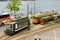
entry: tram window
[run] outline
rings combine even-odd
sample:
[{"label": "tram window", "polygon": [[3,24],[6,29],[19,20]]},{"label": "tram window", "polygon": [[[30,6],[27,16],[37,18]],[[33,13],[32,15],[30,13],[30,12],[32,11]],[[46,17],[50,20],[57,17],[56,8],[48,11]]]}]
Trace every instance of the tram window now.
[{"label": "tram window", "polygon": [[14,25],[8,25],[8,29],[9,28],[13,29]]},{"label": "tram window", "polygon": [[23,23],[26,24],[26,21]]},{"label": "tram window", "polygon": [[12,28],[12,25],[10,25],[10,28]]},{"label": "tram window", "polygon": [[26,22],[23,23],[26,24]]},{"label": "tram window", "polygon": [[26,20],[25,22],[19,23],[16,25],[15,24],[15,28],[18,28],[28,24],[28,22]]},{"label": "tram window", "polygon": [[12,25],[8,25],[7,24],[8,28],[12,29],[15,29],[15,24],[10,24]]},{"label": "tram window", "polygon": [[21,25],[22,27],[24,24],[24,22],[22,22]]},{"label": "tram window", "polygon": [[28,24],[27,20],[26,23],[27,24]]},{"label": "tram window", "polygon": [[21,27],[21,24],[19,24],[19,27]]},{"label": "tram window", "polygon": [[26,25],[26,20],[25,23]]},{"label": "tram window", "polygon": [[16,25],[19,27],[19,24]]},{"label": "tram window", "polygon": [[24,25],[26,25],[26,21],[25,20]]},{"label": "tram window", "polygon": [[11,28],[14,29],[15,25],[14,26],[12,23]]},{"label": "tram window", "polygon": [[17,26],[20,27],[21,27],[21,26],[20,22]]},{"label": "tram window", "polygon": [[11,26],[11,25],[7,25],[9,29]]},{"label": "tram window", "polygon": [[25,22],[23,22],[19,25],[23,26],[27,23]]},{"label": "tram window", "polygon": [[23,23],[19,23],[18,25],[19,27],[23,26]]}]

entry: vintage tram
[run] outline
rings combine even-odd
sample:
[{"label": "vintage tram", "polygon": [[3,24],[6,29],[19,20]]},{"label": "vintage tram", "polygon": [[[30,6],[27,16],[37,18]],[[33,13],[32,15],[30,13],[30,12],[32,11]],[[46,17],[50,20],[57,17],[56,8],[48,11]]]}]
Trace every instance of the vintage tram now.
[{"label": "vintage tram", "polygon": [[30,25],[28,21],[29,21],[27,17],[23,17],[25,18],[22,18],[11,20],[5,23],[9,26],[8,27],[7,30],[6,28],[4,32],[7,34],[11,35],[16,33],[16,32],[25,28],[28,28],[26,29],[30,30]]},{"label": "vintage tram", "polygon": [[38,23],[43,24],[45,24],[46,20],[47,21],[53,20],[52,14],[53,15],[52,13],[43,13],[41,14],[36,17],[32,18],[32,23],[34,24]]},{"label": "vintage tram", "polygon": [[39,22],[39,17],[32,17],[32,23],[34,24],[38,24]]},{"label": "vintage tram", "polygon": [[60,17],[59,13],[53,13],[55,14],[51,13],[43,13],[39,15],[37,16],[39,17],[36,17],[32,18],[32,23],[34,24],[38,23],[42,24],[46,24],[46,23],[51,21],[58,22],[60,21]]},{"label": "vintage tram", "polygon": [[60,14],[55,13],[57,14],[53,15],[54,19],[54,22],[60,22]]}]

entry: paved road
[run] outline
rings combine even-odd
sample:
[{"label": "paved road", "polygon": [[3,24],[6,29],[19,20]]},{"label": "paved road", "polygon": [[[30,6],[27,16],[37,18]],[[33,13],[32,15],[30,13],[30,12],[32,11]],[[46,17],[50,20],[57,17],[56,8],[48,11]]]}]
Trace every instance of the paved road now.
[{"label": "paved road", "polygon": [[42,40],[60,40],[60,27],[57,27],[50,30],[46,30],[48,31],[38,33],[34,35],[31,35],[25,38],[25,40],[29,40],[27,39],[31,40],[34,40],[36,38],[38,40],[39,40],[39,38]]},{"label": "paved road", "polygon": [[[59,40],[60,38],[60,27],[55,27],[57,28],[54,28],[50,30],[48,30],[44,32],[40,32],[36,34],[32,35],[27,36],[29,37],[24,38],[24,40],[34,40],[36,37],[37,39],[41,38],[41,40]],[[1,28],[0,26],[0,31],[3,32],[5,31],[3,30],[7,27],[6,26],[2,26]],[[41,25],[34,27],[30,30],[34,29],[32,30],[35,30],[35,28],[38,28],[42,26],[39,26]],[[20,38],[20,36],[16,37],[17,39],[19,37]],[[15,39],[14,37],[13,39]],[[20,40],[22,39],[18,39]],[[26,31],[25,30],[25,32],[26,32]],[[21,33],[22,33],[22,32],[21,31]],[[19,35],[20,35],[20,34],[19,33]]]},{"label": "paved road", "polygon": [[0,32],[4,32],[4,30],[8,27],[6,26],[0,26]]},{"label": "paved road", "polygon": [[[36,37],[38,39],[41,38],[41,40],[56,40],[59,39],[57,37],[58,34],[57,33],[60,32],[58,30],[60,28],[59,26],[60,26],[60,24],[57,25],[57,24],[56,25],[53,25],[43,29],[41,29],[31,32],[30,33],[28,32],[28,34],[21,35],[19,34],[19,36],[15,36],[15,38],[12,38],[8,40],[34,40]],[[34,29],[36,29],[36,27],[40,28],[39,27],[42,27],[40,25],[34,26],[33,28],[31,28],[31,31],[32,29],[34,30]],[[46,31],[44,31],[45,29]],[[24,31],[27,32],[27,31]],[[56,32],[58,32],[56,33]],[[21,33],[22,33],[22,32]]]}]

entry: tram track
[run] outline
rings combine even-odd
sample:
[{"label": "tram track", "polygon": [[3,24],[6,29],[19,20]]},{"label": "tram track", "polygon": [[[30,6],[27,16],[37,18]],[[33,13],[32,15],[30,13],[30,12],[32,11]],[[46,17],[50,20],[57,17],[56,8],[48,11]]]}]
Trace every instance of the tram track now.
[{"label": "tram track", "polygon": [[[21,38],[18,38],[20,39],[28,36],[27,35],[29,35],[30,32],[31,35],[31,33],[36,34],[38,30],[40,30],[44,31],[47,30],[48,30],[48,26],[47,25],[47,29],[43,30],[42,30],[43,28],[39,29],[29,32],[25,33],[21,35],[19,33],[18,35],[11,38],[6,39],[9,40],[11,40],[17,37],[21,37]],[[22,37],[20,36],[24,36],[23,35],[26,35],[27,36]],[[35,33],[33,33],[33,32],[34,32]],[[18,40],[19,39],[17,39],[17,40]],[[40,31],[40,32],[41,32],[41,31]]]},{"label": "tram track", "polygon": [[16,40],[20,40],[23,39],[23,40],[27,37],[32,35],[39,34],[45,32],[46,32],[53,29],[54,28],[60,27],[60,25],[56,25],[58,26],[48,28],[48,27],[37,32],[31,33],[27,35],[24,37],[16,39]]},{"label": "tram track", "polygon": [[2,34],[4,35],[0,37],[0,40],[4,40],[8,38],[9,37],[11,37],[5,34]]},{"label": "tram track", "polygon": [[[4,35],[0,37],[0,40],[9,40],[9,38],[14,37],[12,38],[19,36],[20,35],[24,35],[22,34],[28,33],[27,29],[24,30],[12,36],[8,36],[10,35],[2,34]],[[35,26],[37,25],[32,25]],[[31,27],[32,27],[32,26],[31,25]],[[24,33],[24,31],[25,31],[25,32]],[[27,31],[27,32],[26,33],[26,31]],[[21,34],[21,32],[22,32],[22,33]]]},{"label": "tram track", "polygon": [[1,36],[0,35],[0,39],[3,37],[7,36],[5,34]]},{"label": "tram track", "polygon": [[[35,31],[41,30],[45,28],[44,26],[43,28],[32,31],[29,31],[25,30],[16,34],[17,35],[9,36],[5,35],[1,37],[0,38],[2,38],[2,40],[11,40],[17,37],[19,37],[23,35],[27,35],[24,37],[18,38],[17,40],[27,37],[28,34],[31,33],[36,34],[37,32]],[[47,28],[49,26],[48,24]],[[35,26],[37,25],[32,25]],[[31,28],[32,28],[32,27],[31,26]],[[47,30],[47,29],[46,28],[46,30]],[[43,30],[43,31],[44,31],[45,30]],[[27,31],[27,32],[26,33],[26,31]],[[36,33],[33,33],[34,32]],[[4,39],[4,37],[5,37],[5,38]]]},{"label": "tram track", "polygon": [[[17,35],[12,36],[7,39],[4,40],[9,40],[16,37],[21,36],[30,32],[26,29],[24,30],[23,31],[16,34]],[[34,25],[30,25],[32,26],[30,27],[37,26],[33,24]],[[26,31],[27,31],[27,32],[26,33]]]}]

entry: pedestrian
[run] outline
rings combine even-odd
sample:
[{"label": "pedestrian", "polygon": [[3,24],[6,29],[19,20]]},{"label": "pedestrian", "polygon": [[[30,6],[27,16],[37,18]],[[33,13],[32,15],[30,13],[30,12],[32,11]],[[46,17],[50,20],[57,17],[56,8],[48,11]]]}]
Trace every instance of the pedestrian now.
[{"label": "pedestrian", "polygon": [[41,38],[38,39],[41,40]]},{"label": "pedestrian", "polygon": [[37,40],[37,38],[33,39],[36,40]]}]

